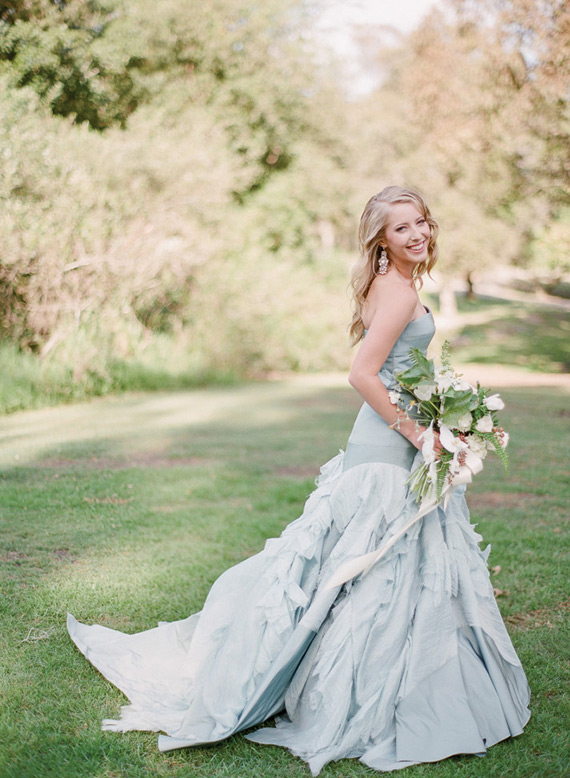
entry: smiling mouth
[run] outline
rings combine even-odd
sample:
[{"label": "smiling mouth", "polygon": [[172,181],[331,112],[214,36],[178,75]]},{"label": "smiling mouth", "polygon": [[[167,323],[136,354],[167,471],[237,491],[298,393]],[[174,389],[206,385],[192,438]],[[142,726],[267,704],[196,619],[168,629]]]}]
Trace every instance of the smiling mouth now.
[{"label": "smiling mouth", "polygon": [[408,250],[418,253],[424,248],[426,241],[422,241],[421,243],[415,244],[412,246],[408,246]]}]

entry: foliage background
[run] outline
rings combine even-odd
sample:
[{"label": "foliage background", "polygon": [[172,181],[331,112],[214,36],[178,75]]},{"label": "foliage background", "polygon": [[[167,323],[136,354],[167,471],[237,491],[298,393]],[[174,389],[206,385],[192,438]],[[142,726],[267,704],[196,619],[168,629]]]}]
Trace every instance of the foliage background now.
[{"label": "foliage background", "polygon": [[570,268],[570,221],[568,84],[570,27],[568,6],[559,0],[447,0],[416,31],[396,41],[369,36],[361,41],[383,75],[374,93],[355,99],[334,63],[325,63],[309,30],[315,4],[218,0],[210,2],[127,0],[12,0],[0,4],[0,372],[16,386],[12,408],[138,386],[161,386],[293,370],[311,371],[346,367],[350,357],[345,331],[349,306],[346,285],[354,257],[357,217],[371,193],[396,180],[426,191],[442,226],[441,288],[458,275],[473,283],[481,272],[512,265],[525,269],[531,285],[562,291]]}]

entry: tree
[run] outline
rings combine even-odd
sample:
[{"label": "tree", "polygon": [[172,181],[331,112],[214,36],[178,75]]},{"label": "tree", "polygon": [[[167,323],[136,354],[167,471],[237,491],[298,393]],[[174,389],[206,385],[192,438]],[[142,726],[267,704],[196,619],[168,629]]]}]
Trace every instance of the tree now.
[{"label": "tree", "polygon": [[383,161],[383,169],[395,171],[400,179],[426,190],[443,225],[441,267],[445,275],[463,274],[471,284],[473,274],[497,261],[526,263],[535,256],[531,242],[553,221],[560,220],[559,209],[570,197],[567,87],[570,41],[568,33],[568,5],[554,0],[449,0],[446,12],[434,10],[419,28],[388,53],[380,53],[387,77],[374,97],[377,124],[389,125],[393,140],[384,135],[383,153],[388,152],[389,161]]},{"label": "tree", "polygon": [[[23,348],[72,367],[78,377],[93,374],[103,383],[110,362],[143,356],[149,348],[175,349],[199,366],[257,372],[270,368],[339,366],[348,357],[339,333],[346,317],[346,258],[336,249],[345,232],[354,228],[348,205],[352,185],[346,174],[346,146],[336,138],[345,113],[335,89],[326,83],[290,30],[295,18],[276,0],[243,9],[239,0],[215,0],[207,5],[180,0],[140,1],[120,6],[102,35],[109,57],[128,37],[127,51],[138,58],[128,72],[145,97],[124,123],[117,120],[96,132],[76,114],[53,116],[52,91],[42,92],[36,80],[17,87],[15,60],[4,59],[0,76],[0,155],[10,162],[0,169],[1,232],[0,272],[2,333]],[[14,30],[25,23],[44,45],[51,27],[36,9],[36,15],[4,23]],[[88,97],[84,106],[97,110]]]},{"label": "tree", "polygon": [[120,6],[116,0],[97,0],[87,3],[76,0],[53,2],[49,0],[18,0],[4,5],[0,14],[0,59],[14,86],[20,88],[30,86],[40,95],[54,114],[64,116],[73,115],[78,123],[86,122],[95,129],[103,129],[114,124],[125,126],[128,117],[141,101],[144,93],[132,72],[141,65],[142,57],[135,40],[119,22]]},{"label": "tree", "polygon": [[534,194],[538,191],[554,203],[570,203],[570,116],[568,86],[570,82],[570,6],[562,0],[453,0],[459,19],[477,28],[485,43],[493,53],[492,66],[502,74],[506,89],[502,115],[510,129],[526,135],[528,153],[521,149],[517,162],[525,174],[526,193]]}]

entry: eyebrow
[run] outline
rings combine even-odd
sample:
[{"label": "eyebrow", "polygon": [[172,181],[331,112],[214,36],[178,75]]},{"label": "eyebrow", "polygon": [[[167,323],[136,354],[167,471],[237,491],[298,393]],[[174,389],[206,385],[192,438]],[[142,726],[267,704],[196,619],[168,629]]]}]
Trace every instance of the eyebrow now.
[{"label": "eyebrow", "polygon": [[[404,226],[409,224],[411,222],[406,222],[397,223],[394,225],[394,229],[398,228],[400,226]],[[424,220],[425,222],[426,218],[423,216],[419,216],[415,221]]]}]

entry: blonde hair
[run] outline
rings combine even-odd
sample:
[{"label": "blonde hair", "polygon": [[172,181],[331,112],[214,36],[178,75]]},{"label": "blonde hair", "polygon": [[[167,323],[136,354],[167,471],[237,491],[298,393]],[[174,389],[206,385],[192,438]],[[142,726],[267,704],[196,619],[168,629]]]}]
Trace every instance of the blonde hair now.
[{"label": "blonde hair", "polygon": [[418,191],[390,185],[371,198],[366,205],[361,217],[359,229],[359,237],[360,257],[352,270],[351,283],[354,309],[349,331],[352,346],[362,338],[364,330],[362,315],[364,305],[373,281],[377,273],[378,262],[384,241],[387,218],[392,204],[412,202],[423,215],[430,228],[430,236],[428,244],[428,259],[418,264],[413,271],[413,280],[418,280],[421,288],[422,281],[421,277],[425,272],[429,275],[437,260],[438,252],[437,244],[438,224],[431,214],[424,198]]}]

